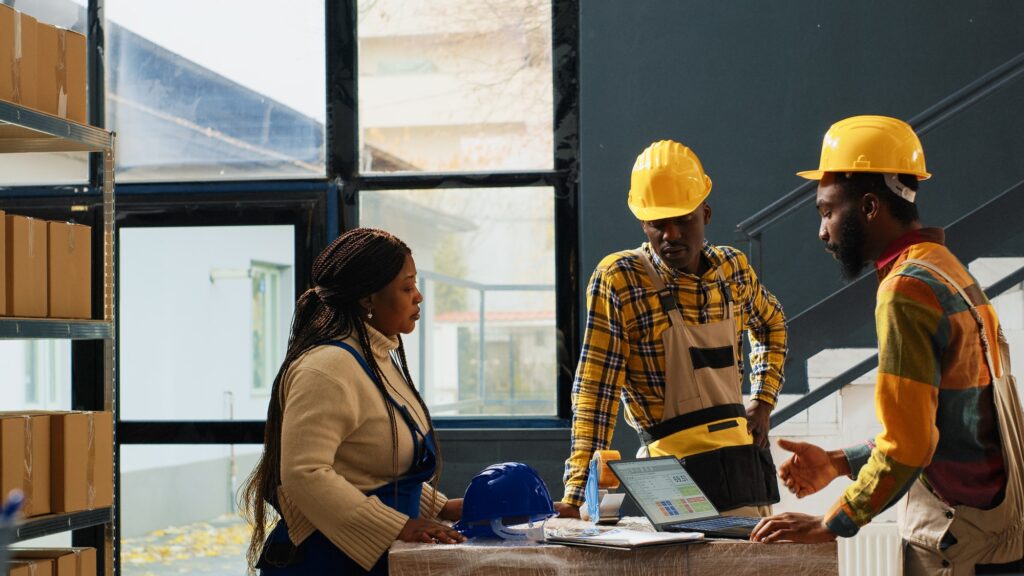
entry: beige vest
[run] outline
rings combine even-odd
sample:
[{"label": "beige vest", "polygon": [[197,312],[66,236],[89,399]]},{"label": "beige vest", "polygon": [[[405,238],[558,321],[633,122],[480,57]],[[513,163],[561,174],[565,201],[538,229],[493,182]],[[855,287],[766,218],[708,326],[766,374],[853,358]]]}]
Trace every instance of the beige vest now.
[{"label": "beige vest", "polygon": [[[997,339],[1002,363],[998,379],[990,348],[991,340],[978,311],[962,287],[943,271],[927,261],[911,259],[905,263],[921,266],[934,272],[956,289],[969,307],[978,324],[986,362],[993,386],[995,408],[1002,447],[1007,482],[1004,500],[994,508],[986,510],[965,506],[949,506],[937,497],[919,478],[897,508],[901,536],[910,544],[936,551],[937,556],[946,558],[946,562],[928,570],[935,574],[958,574],[957,559],[962,558],[970,563],[1002,563],[1015,561],[1024,556],[1024,482],[1022,478],[1022,439],[1024,435],[1024,416],[1011,369],[1007,342],[1001,328]],[[958,541],[945,552],[940,552],[940,543],[948,530]]]}]

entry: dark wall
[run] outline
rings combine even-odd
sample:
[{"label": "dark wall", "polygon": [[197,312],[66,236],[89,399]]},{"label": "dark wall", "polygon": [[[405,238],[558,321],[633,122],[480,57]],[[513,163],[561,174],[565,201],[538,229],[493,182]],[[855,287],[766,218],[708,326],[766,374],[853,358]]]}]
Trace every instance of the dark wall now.
[{"label": "dark wall", "polygon": [[[975,3],[914,1],[837,3],[806,0],[767,4],[753,0],[724,2],[637,0],[629,2],[583,1],[581,12],[581,267],[588,272],[608,252],[638,245],[644,237],[625,203],[633,159],[650,141],[672,137],[694,148],[715,184],[709,200],[715,212],[707,236],[716,243],[737,245],[734,225],[805,182],[793,172],[816,167],[822,135],[833,121],[855,114],[884,114],[909,119],[1024,51],[1024,3],[1010,0]],[[925,220],[942,226],[1024,177],[1024,164],[1018,158],[1024,147],[1024,81],[1019,77],[980,102],[945,121],[922,137],[929,168],[936,176],[923,185],[919,203]],[[766,232],[762,275],[792,315],[841,286],[836,267],[816,240],[817,219],[809,205]]]}]

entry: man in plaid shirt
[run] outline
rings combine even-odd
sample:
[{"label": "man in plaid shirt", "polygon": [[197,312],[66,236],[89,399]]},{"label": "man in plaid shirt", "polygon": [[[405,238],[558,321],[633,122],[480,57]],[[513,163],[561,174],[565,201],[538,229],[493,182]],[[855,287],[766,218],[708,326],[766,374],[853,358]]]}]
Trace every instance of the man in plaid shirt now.
[{"label": "man in plaid shirt", "polygon": [[583,502],[589,462],[595,451],[609,448],[621,400],[628,424],[640,433],[663,421],[666,392],[666,355],[661,336],[671,324],[641,258],[649,258],[668,291],[673,295],[686,327],[725,321],[730,306],[735,327],[731,344],[736,365],[735,398],[742,386],[742,332],[747,331],[751,347],[750,362],[751,399],[746,408],[747,427],[755,445],[766,447],[770,412],[774,408],[783,380],[783,366],[787,349],[787,330],[781,304],[760,282],[743,253],[731,247],[711,245],[703,236],[712,212],[706,200],[712,184],[692,151],[676,142],[664,141],[653,144],[638,158],[633,170],[629,204],[648,239],[639,249],[614,253],[601,260],[589,281],[586,332],[572,392],[572,452],[565,465],[565,498],[555,506],[563,516],[576,517]]}]

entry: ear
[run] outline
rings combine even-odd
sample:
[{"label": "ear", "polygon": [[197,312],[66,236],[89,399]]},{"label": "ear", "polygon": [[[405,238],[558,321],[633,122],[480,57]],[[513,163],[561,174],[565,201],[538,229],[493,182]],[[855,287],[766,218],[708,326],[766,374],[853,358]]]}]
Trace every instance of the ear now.
[{"label": "ear", "polygon": [[704,217],[704,225],[708,225],[711,220],[712,210],[709,204],[705,202],[703,205]]},{"label": "ear", "polygon": [[871,192],[864,194],[861,200],[861,209],[866,219],[870,221],[878,218],[881,214],[881,201],[877,195]]},{"label": "ear", "polygon": [[372,309],[372,295],[360,299],[358,302],[361,308],[366,312]]}]

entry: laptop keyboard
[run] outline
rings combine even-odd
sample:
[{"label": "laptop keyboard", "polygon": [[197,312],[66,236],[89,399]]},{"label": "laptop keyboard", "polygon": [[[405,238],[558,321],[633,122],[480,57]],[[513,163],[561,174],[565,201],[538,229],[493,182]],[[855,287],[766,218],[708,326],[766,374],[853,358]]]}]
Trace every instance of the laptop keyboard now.
[{"label": "laptop keyboard", "polygon": [[753,529],[759,522],[761,518],[748,517],[726,516],[712,518],[685,522],[670,525],[669,528],[676,529],[684,529],[688,531],[715,531],[723,529],[740,528]]}]

